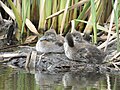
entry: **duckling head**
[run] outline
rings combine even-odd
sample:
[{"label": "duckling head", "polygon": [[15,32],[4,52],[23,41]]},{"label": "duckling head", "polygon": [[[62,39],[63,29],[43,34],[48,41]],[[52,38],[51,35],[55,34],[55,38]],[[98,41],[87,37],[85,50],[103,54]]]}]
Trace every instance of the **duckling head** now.
[{"label": "duckling head", "polygon": [[56,39],[57,34],[56,33],[54,29],[49,29],[51,30],[46,31],[43,37],[40,38],[40,41],[55,41]]},{"label": "duckling head", "polygon": [[71,33],[71,34],[73,38],[74,43],[77,43],[75,42],[79,43],[83,41],[83,39],[81,33],[79,31],[75,31]]}]

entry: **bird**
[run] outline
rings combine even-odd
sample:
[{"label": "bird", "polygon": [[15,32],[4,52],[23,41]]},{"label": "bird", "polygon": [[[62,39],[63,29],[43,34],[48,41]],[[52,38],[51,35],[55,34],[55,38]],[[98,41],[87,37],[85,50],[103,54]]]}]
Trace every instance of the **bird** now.
[{"label": "bird", "polygon": [[37,41],[36,46],[36,51],[44,53],[54,52],[58,53],[56,52],[64,52],[63,43],[64,39],[61,35],[57,35],[55,29],[51,29],[47,30],[43,36]]},{"label": "bird", "polygon": [[83,62],[97,64],[101,64],[105,58],[106,54],[97,48],[96,46],[92,45],[83,39],[83,38],[80,32],[75,30],[74,31],[73,29],[71,33],[67,33],[66,37],[65,35],[64,45],[65,55],[71,60],[77,61],[79,62]]}]

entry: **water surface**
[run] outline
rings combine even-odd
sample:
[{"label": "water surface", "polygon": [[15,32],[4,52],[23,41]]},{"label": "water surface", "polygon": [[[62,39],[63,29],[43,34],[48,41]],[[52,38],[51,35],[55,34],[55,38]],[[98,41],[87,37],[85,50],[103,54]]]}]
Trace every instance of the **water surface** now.
[{"label": "water surface", "polygon": [[54,74],[42,73],[38,71],[30,73],[26,72],[28,71],[18,69],[14,69],[9,67],[6,67],[2,65],[0,65],[0,90],[108,90],[120,90],[120,75],[116,75],[110,74],[112,75],[106,74],[101,74],[93,72],[87,72],[85,73],[81,72],[78,74],[79,73],[70,72]]}]

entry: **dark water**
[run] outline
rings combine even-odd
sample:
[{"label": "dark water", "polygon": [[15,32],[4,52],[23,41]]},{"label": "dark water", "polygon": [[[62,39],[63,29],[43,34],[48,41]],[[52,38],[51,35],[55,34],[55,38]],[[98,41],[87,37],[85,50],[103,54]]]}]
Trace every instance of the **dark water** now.
[{"label": "dark water", "polygon": [[32,71],[34,72],[29,73],[23,70],[13,69],[9,67],[5,67],[1,65],[0,66],[0,90],[120,90],[120,75],[98,74],[100,73],[88,72],[85,73],[81,72],[77,73],[71,72],[55,74],[49,75],[51,74],[36,72]]}]

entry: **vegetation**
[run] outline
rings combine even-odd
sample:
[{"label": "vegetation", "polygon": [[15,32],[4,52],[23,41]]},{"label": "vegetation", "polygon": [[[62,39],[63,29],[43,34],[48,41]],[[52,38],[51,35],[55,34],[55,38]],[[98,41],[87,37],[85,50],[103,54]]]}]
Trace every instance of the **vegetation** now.
[{"label": "vegetation", "polygon": [[[108,44],[112,42],[113,38],[116,38],[117,35],[117,48],[118,52],[120,50],[119,37],[119,26],[120,28],[119,22],[120,12],[119,14],[120,8],[119,9],[120,5],[119,6],[120,1],[118,0],[10,0],[4,1],[6,0],[1,0],[0,2],[0,6],[2,7],[12,20],[17,22],[18,26],[18,30],[17,30],[15,35],[16,35],[17,40],[21,42],[21,43],[25,43],[29,38],[29,42],[30,42],[41,35],[43,31],[47,29],[52,28],[56,29],[56,31],[62,35],[63,35],[71,29],[70,24],[71,20],[74,20],[75,22],[75,29],[78,30],[88,36],[91,35],[93,36],[93,42],[94,44],[98,44],[99,38],[103,38],[101,39],[105,41],[97,47],[100,48],[104,48],[104,51],[106,51]],[[102,35],[99,33],[104,32]],[[10,11],[12,10],[13,12]]]}]

